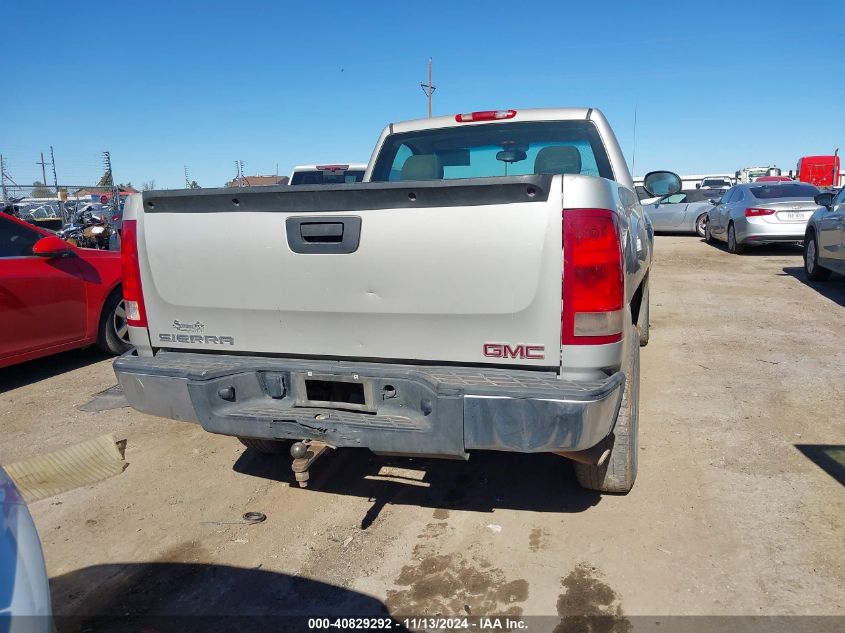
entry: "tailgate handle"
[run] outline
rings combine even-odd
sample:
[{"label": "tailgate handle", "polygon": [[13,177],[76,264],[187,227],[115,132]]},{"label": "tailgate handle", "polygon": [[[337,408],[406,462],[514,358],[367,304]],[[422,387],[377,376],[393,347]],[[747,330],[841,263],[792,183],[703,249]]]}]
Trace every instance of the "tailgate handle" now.
[{"label": "tailgate handle", "polygon": [[361,228],[361,216],[313,216],[296,216],[288,217],[285,222],[286,237],[289,248],[295,253],[308,254],[347,254],[355,252],[359,247]]},{"label": "tailgate handle", "polygon": [[342,241],[344,229],[343,223],[337,222],[304,222],[300,224],[300,235],[305,242],[312,243],[338,243]]}]

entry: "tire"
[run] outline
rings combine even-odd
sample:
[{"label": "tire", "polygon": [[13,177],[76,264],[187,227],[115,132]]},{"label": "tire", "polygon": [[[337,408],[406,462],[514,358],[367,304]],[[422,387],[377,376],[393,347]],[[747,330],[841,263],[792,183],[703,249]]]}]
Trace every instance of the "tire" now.
[{"label": "tire", "polygon": [[274,455],[289,454],[292,440],[274,440],[259,438],[238,437],[239,441],[247,448],[263,454],[270,454]]},{"label": "tire", "polygon": [[708,215],[705,213],[699,216],[696,220],[695,225],[695,230],[697,235],[702,238],[706,238],[706,227],[708,223]]},{"label": "tire", "polygon": [[649,287],[648,278],[644,283],[640,304],[637,323],[637,328],[639,335],[639,346],[643,347],[647,345],[649,341],[650,331],[650,324],[649,320],[650,314]]},{"label": "tire", "polygon": [[804,267],[805,273],[808,279],[814,281],[824,281],[830,278],[831,271],[821,267],[818,263],[818,248],[816,236],[814,231],[809,231],[805,239],[803,251]]},{"label": "tire", "polygon": [[734,224],[731,222],[728,227],[728,234],[727,247],[729,252],[735,254],[741,254],[745,252],[745,245],[737,242]]},{"label": "tire", "polygon": [[609,493],[626,493],[631,490],[636,479],[638,464],[638,430],[640,373],[639,369],[640,347],[636,330],[629,345],[628,355],[623,366],[625,376],[624,393],[613,431],[601,444],[611,449],[610,455],[602,466],[589,465],[576,462],[574,465],[577,481],[584,488]]},{"label": "tire", "polygon": [[709,244],[713,244],[714,240],[712,234],[709,219],[708,220],[705,229],[704,241]]},{"label": "tire", "polygon": [[128,338],[128,328],[121,288],[118,288],[110,294],[104,305],[100,320],[98,333],[97,346],[103,351],[110,354],[120,355],[132,348]]}]

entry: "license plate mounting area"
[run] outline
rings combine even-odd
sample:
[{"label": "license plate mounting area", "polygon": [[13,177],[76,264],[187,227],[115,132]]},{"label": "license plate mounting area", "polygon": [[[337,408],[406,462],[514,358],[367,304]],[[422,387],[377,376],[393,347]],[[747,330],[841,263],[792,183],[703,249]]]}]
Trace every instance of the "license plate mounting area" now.
[{"label": "license plate mounting area", "polygon": [[295,391],[295,406],[302,407],[336,409],[372,413],[376,413],[373,379],[362,377],[358,373],[346,374],[328,374],[308,371],[294,374],[293,379]]}]

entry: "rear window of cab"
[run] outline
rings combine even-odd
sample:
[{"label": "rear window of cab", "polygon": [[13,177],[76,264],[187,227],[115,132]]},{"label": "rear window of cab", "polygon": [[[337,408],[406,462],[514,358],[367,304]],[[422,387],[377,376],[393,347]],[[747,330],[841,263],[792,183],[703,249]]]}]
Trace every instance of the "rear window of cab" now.
[{"label": "rear window of cab", "polygon": [[387,137],[377,158],[371,178],[372,182],[477,178],[528,175],[545,173],[590,175],[613,179],[612,169],[597,129],[592,122],[580,120],[548,122],[517,122],[459,126],[394,134]]}]

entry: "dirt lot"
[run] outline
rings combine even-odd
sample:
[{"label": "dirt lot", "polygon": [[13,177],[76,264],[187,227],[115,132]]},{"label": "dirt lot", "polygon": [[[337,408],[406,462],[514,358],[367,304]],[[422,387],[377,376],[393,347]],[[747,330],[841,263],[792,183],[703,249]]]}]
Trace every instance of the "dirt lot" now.
[{"label": "dirt lot", "polygon": [[[822,285],[805,283],[798,249],[774,247],[738,258],[689,236],[657,237],[656,268],[652,275],[652,336],[642,355],[641,445],[639,480],[630,495],[601,497],[578,489],[569,462],[550,455],[476,454],[467,463],[379,458],[366,452],[340,451],[315,464],[309,490],[290,487],[289,462],[247,453],[235,439],[207,434],[197,426],[153,418],[125,408],[90,414],[77,409],[115,381],[109,360],[92,352],[73,353],[0,371],[0,464],[23,459],[105,433],[128,440],[126,472],[114,478],[31,504],[43,543],[57,614],[298,613],[316,617],[335,613],[378,613],[384,604],[394,614],[433,615],[504,613],[551,616],[549,630],[566,613],[608,613],[621,620],[634,615],[709,614],[720,615],[845,614],[845,479],[817,445],[843,445],[842,370],[845,365],[845,282],[841,277]],[[206,523],[237,520],[248,509],[268,514],[259,526]]]}]

